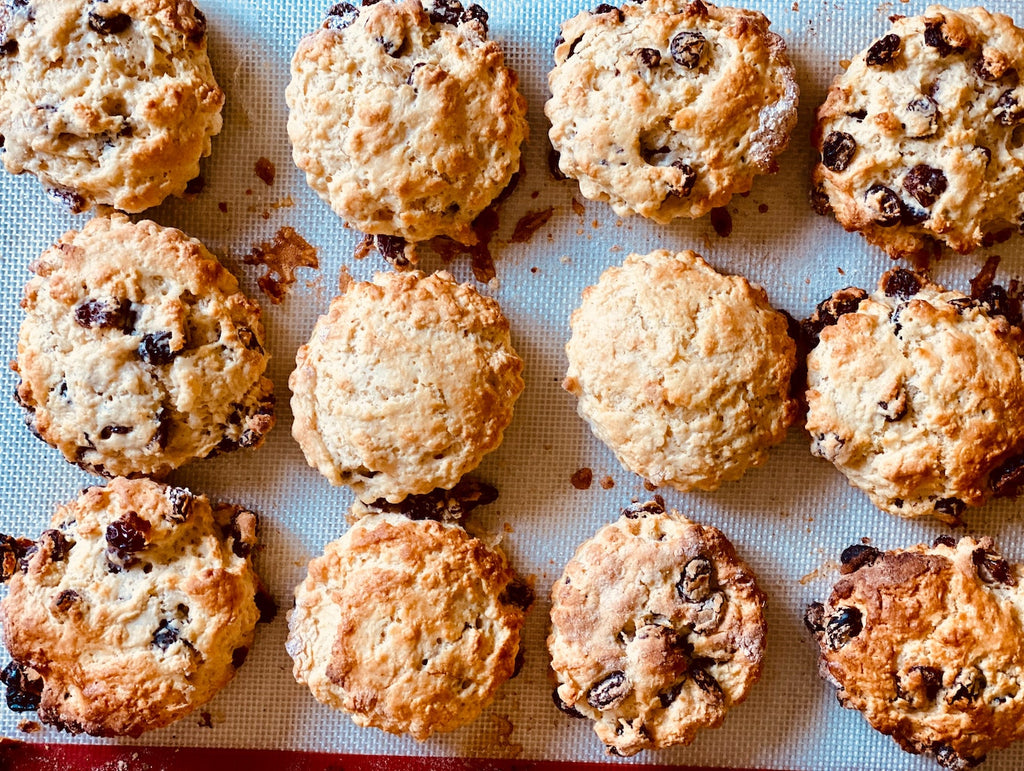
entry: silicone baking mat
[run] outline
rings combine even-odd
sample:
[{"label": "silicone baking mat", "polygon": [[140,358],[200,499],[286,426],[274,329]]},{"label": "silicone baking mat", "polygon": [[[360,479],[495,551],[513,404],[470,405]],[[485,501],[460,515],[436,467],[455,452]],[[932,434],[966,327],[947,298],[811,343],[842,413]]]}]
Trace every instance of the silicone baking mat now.
[{"label": "silicone baking mat", "polygon": [[[568,719],[552,705],[545,644],[549,588],[576,547],[636,498],[650,497],[639,478],[625,472],[576,415],[574,399],[561,389],[569,317],[583,288],[631,252],[693,248],[720,269],[743,274],[765,286],[772,302],[800,319],[833,290],[850,284],[870,288],[892,263],[883,253],[811,210],[807,202],[812,116],[843,61],[886,31],[889,15],[921,13],[924,1],[758,0],[750,4],[768,15],[788,43],[801,88],[800,120],[777,175],[757,179],[750,194],[730,202],[731,230],[706,218],[660,226],[635,218],[619,219],[607,205],[584,201],[574,183],[551,178],[543,106],[557,23],[591,6],[582,0],[487,0],[491,33],[503,46],[529,104],[531,127],[521,181],[499,212],[499,225],[491,245],[497,278],[480,284],[464,256],[445,266],[437,255],[425,254],[420,266],[429,271],[443,266],[499,300],[511,321],[514,343],[526,363],[526,387],[502,447],[485,459],[477,474],[500,490],[497,502],[474,513],[475,528],[497,535],[517,568],[536,579],[537,600],[524,633],[525,667],[475,723],[424,743],[354,726],[345,715],[329,711],[293,680],[285,648],[286,611],[308,560],[343,532],[351,496],[308,467],[291,436],[287,378],[318,314],[325,311],[344,271],[361,280],[386,267],[377,255],[354,257],[359,240],[308,187],[291,160],[284,95],[292,50],[301,36],[316,26],[329,3],[304,0],[205,0],[211,59],[226,96],[225,125],[203,167],[205,187],[195,198],[169,202],[143,216],[201,238],[263,303],[278,404],[278,423],[261,449],[197,462],[174,474],[173,482],[258,510],[265,524],[258,568],[283,611],[261,629],[249,659],[234,680],[204,711],[132,743],[70,737],[48,728],[28,734],[19,729],[20,714],[0,713],[2,735],[31,742],[276,749],[353,754],[607,761],[587,722]],[[806,604],[826,594],[841,549],[865,536],[882,549],[929,541],[947,529],[935,521],[904,521],[875,510],[829,463],[811,457],[804,431],[795,427],[764,465],[714,493],[686,494],[660,489],[669,506],[722,529],[757,573],[768,596],[768,653],[762,680],[718,730],[702,732],[691,746],[615,761],[693,766],[808,769],[933,769],[935,762],[901,753],[890,739],[870,731],[859,714],[839,708],[831,690],[816,676],[813,646],[800,620]],[[64,462],[57,452],[30,436],[10,395],[17,378],[4,368],[0,383],[0,532],[36,537],[56,506],[97,480]],[[83,226],[88,215],[70,216],[48,199],[35,178],[0,173],[0,362],[14,359],[27,265],[65,230]],[[287,225],[318,249],[319,269],[301,269],[291,291],[276,305],[257,287],[264,268],[245,264],[245,256]],[[992,253],[1002,256],[999,281],[1021,273],[1024,239],[1017,237],[969,257],[946,256],[932,265],[934,278],[962,291]],[[1024,527],[1014,502],[1001,501],[967,513],[968,531],[992,535],[1010,559],[1024,560]],[[993,754],[984,768],[994,771],[1024,767],[1024,745]],[[526,215],[550,216],[529,239],[513,239],[516,224]],[[1024,0],[1002,0],[993,6],[1024,24]],[[592,485],[580,484],[581,470],[592,471]]]}]

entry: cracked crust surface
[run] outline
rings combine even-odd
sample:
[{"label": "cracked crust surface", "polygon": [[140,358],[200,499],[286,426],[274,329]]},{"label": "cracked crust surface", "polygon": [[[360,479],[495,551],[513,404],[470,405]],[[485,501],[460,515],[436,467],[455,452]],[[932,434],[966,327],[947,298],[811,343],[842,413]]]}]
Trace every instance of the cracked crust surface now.
[{"label": "cracked crust surface", "polygon": [[912,271],[897,269],[884,274],[875,293],[858,292],[841,314],[819,332],[819,341],[808,356],[807,425],[813,454],[829,460],[880,509],[903,517],[933,516],[954,524],[967,507],[981,505],[994,494],[1013,494],[1019,486],[1024,445],[1024,374],[1021,366],[1024,344],[1021,331],[984,304],[931,283]]},{"label": "cracked crust surface", "polygon": [[1024,89],[1018,74],[1024,72],[1024,31],[1016,27],[1009,16],[972,7],[957,11],[934,4],[923,15],[896,19],[888,32],[854,57],[846,71],[835,79],[825,103],[819,108],[813,142],[822,159],[813,171],[816,207],[831,210],[846,229],[860,231],[867,240],[894,257],[925,257],[937,240],[960,253],[971,253],[990,234],[1021,225],[1024,208]]},{"label": "cracked crust surface", "polygon": [[329,15],[320,29],[302,39],[291,62],[292,78],[285,95],[290,109],[288,127],[295,164],[306,173],[308,184],[347,222],[364,233],[399,236],[415,242],[443,235],[466,244],[477,243],[471,222],[509,183],[520,163],[520,146],[528,132],[525,101],[518,91],[516,74],[505,63],[501,48],[487,37],[486,13],[476,4],[464,9],[457,0],[406,0],[399,2],[383,1],[357,8],[345,3],[335,6],[340,15]]},{"label": "cracked crust surface", "polygon": [[496,301],[483,296],[468,284],[459,284],[445,271],[428,275],[414,271],[377,274],[372,282],[352,282],[317,322],[308,343],[299,349],[289,384],[292,391],[293,434],[310,464],[335,485],[349,485],[363,502],[383,498],[395,504],[409,495],[428,493],[436,488],[450,489],[501,443],[504,430],[511,422],[514,404],[523,389],[522,361],[511,346],[508,322]]},{"label": "cracked crust surface", "polygon": [[294,661],[295,680],[307,685],[318,701],[349,714],[355,723],[425,740],[435,731],[450,731],[473,720],[493,698],[498,687],[514,674],[525,610],[522,583],[499,550],[488,546],[456,525],[429,520],[414,521],[396,513],[361,518],[343,537],[327,545],[323,556],[311,560],[306,578],[296,589],[296,607],[289,615],[288,651]]},{"label": "cracked crust surface", "polygon": [[0,4],[0,130],[3,162],[10,173],[32,172],[52,194],[76,212],[103,204],[128,212],[138,212],[161,203],[168,195],[183,195],[188,182],[199,175],[199,160],[211,153],[211,138],[221,130],[224,95],[215,81],[206,49],[206,18],[188,0],[111,0],[101,3],[83,0],[3,0]]},{"label": "cracked crust surface", "polygon": [[788,394],[796,357],[786,318],[770,306],[764,290],[741,277],[720,275],[695,253],[659,250],[647,255],[630,254],[622,265],[606,269],[596,285],[584,289],[581,304],[571,317],[572,336],[565,347],[569,365],[563,387],[578,398],[578,411],[599,439],[611,448],[625,467],[656,485],[669,484],[681,490],[715,489],[723,482],[737,479],[749,468],[763,463],[770,447],[782,441],[796,414],[796,403]]},{"label": "cracked crust surface", "polygon": [[585,198],[609,202],[618,215],[640,214],[663,224],[677,217],[697,218],[728,202],[732,195],[749,191],[755,175],[775,172],[777,155],[784,150],[797,119],[798,88],[783,39],[769,30],[769,20],[757,11],[720,7],[694,0],[648,0],[642,3],[626,2],[619,10],[606,4],[564,22],[548,78],[551,96],[544,109],[552,125],[548,135],[559,156],[559,169],[578,182]]},{"label": "cracked crust surface", "polygon": [[74,733],[85,732],[100,736],[134,736],[177,720],[209,701],[234,675],[251,646],[259,613],[255,598],[261,585],[248,556],[256,544],[256,516],[236,506],[212,505],[206,497],[151,481],[117,478],[104,487],[89,488],[75,501],[58,508],[49,527],[12,570],[6,570],[17,557],[8,538],[0,546],[10,591],[0,605],[4,641],[16,665],[33,671],[44,679],[38,710],[39,719]]},{"label": "cracked crust surface", "polygon": [[728,709],[743,701],[761,672],[766,630],[763,612],[765,599],[752,574],[720,530],[693,522],[655,501],[626,508],[622,516],[579,547],[552,590],[551,627],[548,644],[557,685],[555,700],[562,710],[594,721],[594,729],[611,754],[624,755],[692,742],[698,729],[719,727]]},{"label": "cracked crust surface", "polygon": [[263,376],[268,360],[258,304],[241,294],[237,281],[201,243],[178,230],[146,221],[133,223],[122,214],[91,219],[81,231],[69,231],[31,266],[36,275],[26,284],[16,369],[21,379],[15,396],[26,409],[29,427],[73,463],[105,476],[163,475],[194,458],[258,445],[274,423],[272,383]]},{"label": "cracked crust surface", "polygon": [[859,710],[873,728],[890,736],[907,752],[931,754],[944,768],[962,770],[982,762],[986,753],[1024,737],[1024,690],[1022,684],[1024,649],[1021,619],[1024,614],[1024,567],[1003,560],[989,538],[941,536],[931,548],[926,545],[884,552],[857,544],[843,554],[855,556],[835,585],[827,602],[810,606],[805,620],[820,647],[819,674],[837,688],[838,701],[846,708]]}]

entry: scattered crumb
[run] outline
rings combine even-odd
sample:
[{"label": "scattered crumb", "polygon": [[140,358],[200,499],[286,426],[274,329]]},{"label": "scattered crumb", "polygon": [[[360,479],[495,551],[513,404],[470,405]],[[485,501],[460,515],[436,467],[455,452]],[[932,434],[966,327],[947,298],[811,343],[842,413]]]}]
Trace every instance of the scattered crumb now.
[{"label": "scattered crumb", "polygon": [[624,248],[620,245],[614,245],[610,247],[610,251],[614,253],[621,252]]},{"label": "scattered crumb", "polygon": [[535,199],[539,197],[540,192],[539,190],[535,190],[530,194],[531,199]]},{"label": "scattered crumb", "polygon": [[987,233],[983,236],[982,242],[982,246],[986,247],[990,247],[996,244],[1003,243],[1009,239],[1016,231],[1014,228],[1006,228],[998,231]]},{"label": "scattered crumb", "polygon": [[265,220],[269,220],[270,216],[270,212],[267,210],[263,210],[261,213],[261,217]]},{"label": "scattered crumb", "polygon": [[837,270],[840,275],[846,275],[844,270],[840,267],[837,267]]},{"label": "scattered crumb", "polygon": [[591,224],[592,228],[597,229],[599,229],[600,225],[598,220],[594,219]]},{"label": "scattered crumb", "polygon": [[274,164],[268,158],[260,156],[255,163],[254,168],[254,173],[268,186],[273,186],[276,175],[276,169]]},{"label": "scattered crumb", "polygon": [[228,213],[228,204],[225,200],[218,203],[218,209],[223,213]]},{"label": "scattered crumb", "polygon": [[652,492],[658,489],[658,486],[649,481],[645,479],[643,482],[643,486],[646,491]]},{"label": "scattered crumb", "polygon": [[826,577],[830,574],[839,570],[840,566],[838,562],[834,560],[826,560],[823,564],[809,573],[803,576],[799,579],[799,583],[804,586],[816,580]]},{"label": "scattered crumb", "polygon": [[763,215],[769,211],[769,206],[765,203],[761,203],[758,207],[758,212]]},{"label": "scattered crumb", "polygon": [[290,194],[285,197],[269,204],[271,208],[275,209],[286,208],[290,208],[295,206],[294,200]]},{"label": "scattered crumb", "polygon": [[583,235],[585,231],[581,228],[576,230],[576,235]]},{"label": "scattered crumb", "polygon": [[515,532],[513,525],[509,522],[503,522],[503,532],[510,534]]},{"label": "scattered crumb", "polygon": [[571,264],[572,260],[571,256],[566,255],[562,255],[559,259],[562,264]]},{"label": "scattered crumb", "polygon": [[253,192],[252,189],[246,189],[245,191],[245,195],[250,196],[254,193]]},{"label": "scattered crumb", "polygon": [[847,70],[851,64],[851,60],[847,59],[841,59],[839,62],[840,67],[844,70]]},{"label": "scattered crumb", "polygon": [[375,251],[373,235],[365,235],[357,245],[353,254],[353,258],[357,260],[361,260],[365,258]]},{"label": "scattered crumb", "polygon": [[528,212],[522,216],[516,224],[510,240],[513,243],[525,243],[529,242],[536,232],[548,222],[554,213],[554,208],[550,207],[546,209]]},{"label": "scattered crumb", "polygon": [[521,755],[523,751],[522,745],[512,742],[512,735],[514,731],[514,725],[511,720],[507,715],[492,715],[491,720],[495,733],[495,747],[504,757],[517,757]]},{"label": "scattered crumb", "polygon": [[278,230],[271,242],[266,242],[254,247],[251,253],[243,258],[245,264],[266,266],[267,272],[257,280],[259,287],[270,299],[273,304],[281,303],[285,295],[296,279],[295,270],[303,267],[319,269],[317,250],[292,228],[288,226],[284,226]]},{"label": "scattered crumb", "polygon": [[582,217],[585,213],[585,208],[582,202],[577,199],[574,196],[571,201],[571,207],[574,213],[578,216]]},{"label": "scattered crumb", "polygon": [[533,274],[537,274],[539,272],[539,268],[535,266],[534,266],[530,268],[530,272]]},{"label": "scattered crumb", "polygon": [[799,3],[797,2],[793,2],[791,9],[794,13],[795,12],[799,11]]},{"label": "scattered crumb", "polygon": [[203,710],[205,711],[200,712],[199,719],[197,726],[205,728],[213,728],[212,716],[210,712]]},{"label": "scattered crumb", "polygon": [[354,279],[349,272],[347,265],[342,265],[339,273],[338,288],[340,294],[345,293],[350,285],[354,283]]},{"label": "scattered crumb", "polygon": [[586,490],[591,487],[593,480],[593,470],[587,467],[583,467],[574,472],[570,478],[570,481],[573,487],[579,490]]},{"label": "scattered crumb", "polygon": [[602,489],[607,490],[612,489],[615,485],[614,479],[609,475],[605,475],[607,476],[602,477],[599,483]]},{"label": "scattered crumb", "polygon": [[37,733],[42,731],[42,725],[38,722],[26,719],[18,721],[17,728],[23,733]]}]

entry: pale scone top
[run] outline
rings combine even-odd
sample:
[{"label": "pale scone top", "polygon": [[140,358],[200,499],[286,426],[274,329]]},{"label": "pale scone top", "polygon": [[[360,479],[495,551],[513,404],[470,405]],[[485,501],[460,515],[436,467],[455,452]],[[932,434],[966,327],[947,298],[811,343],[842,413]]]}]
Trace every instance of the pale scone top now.
[{"label": "pale scone top", "polygon": [[615,7],[605,4],[564,21],[548,80],[552,96],[544,107],[551,124],[549,135],[563,173],[577,180],[584,197],[609,202],[619,215],[639,214],[664,224],[677,217],[697,218],[728,202],[732,195],[749,191],[755,176],[776,171],[776,156],[784,150],[797,119],[798,86],[781,37],[769,31],[769,20],[760,12],[712,5],[698,0],[651,0]]},{"label": "pale scone top", "polygon": [[199,175],[199,160],[211,153],[211,138],[221,130],[224,95],[215,81],[206,49],[206,17],[187,0],[111,0],[99,4],[85,0],[37,0],[0,3],[0,135],[4,136],[2,160],[10,173],[32,172],[53,195],[75,212],[105,204],[127,212],[138,212],[161,203],[167,196],[184,194],[188,182]]}]

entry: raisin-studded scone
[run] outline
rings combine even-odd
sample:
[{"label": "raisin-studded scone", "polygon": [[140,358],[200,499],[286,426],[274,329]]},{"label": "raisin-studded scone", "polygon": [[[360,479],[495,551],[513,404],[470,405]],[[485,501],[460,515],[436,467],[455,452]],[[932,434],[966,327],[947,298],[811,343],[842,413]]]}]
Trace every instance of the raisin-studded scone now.
[{"label": "raisin-studded scone", "polygon": [[933,516],[952,524],[959,523],[966,507],[981,505],[993,495],[1015,495],[1024,480],[1024,338],[1020,329],[992,310],[991,305],[945,289],[908,270],[896,269],[884,274],[874,295],[855,288],[841,290],[822,304],[805,326],[818,339],[807,360],[808,379],[806,428],[811,437],[811,453],[833,462],[854,486],[865,492],[879,509],[905,517]]},{"label": "raisin-studded scone", "polygon": [[357,7],[349,3],[333,4],[320,28],[300,41],[291,63],[292,78],[285,95],[290,109],[288,127],[295,164],[306,173],[307,182],[342,218],[360,231],[404,238],[416,242],[443,235],[466,244],[477,243],[471,222],[509,183],[520,163],[520,146],[528,132],[525,101],[518,91],[516,74],[505,63],[501,48],[487,37],[487,14],[478,4],[463,7],[459,0],[385,0]]},{"label": "raisin-studded scone", "polygon": [[9,583],[9,592],[0,605],[4,641],[13,660],[3,674],[9,706],[22,710],[37,709],[40,720],[73,733],[85,732],[99,736],[135,736],[179,719],[210,700],[232,678],[248,654],[260,614],[257,596],[263,589],[249,557],[257,541],[257,516],[238,506],[211,504],[207,497],[151,481],[116,478],[105,487],[89,487],[76,501],[57,508],[50,526],[35,542],[0,535],[0,578]]},{"label": "raisin-studded scone", "polygon": [[555,65],[548,77],[551,96],[544,109],[551,123],[549,137],[559,156],[560,172],[578,181],[584,197],[609,202],[619,216],[639,214],[664,224],[678,217],[696,218],[728,202],[733,195],[749,191],[756,175],[776,172],[776,156],[784,150],[797,119],[798,88],[783,39],[769,30],[769,21],[761,12],[717,6],[700,0],[648,0],[616,6],[602,4],[563,23],[554,53]]},{"label": "raisin-studded scone", "polygon": [[381,497],[395,504],[409,495],[429,493],[436,488],[452,488],[491,451],[497,448],[512,417],[514,404],[523,389],[522,362],[510,343],[509,325],[497,302],[442,271],[428,276],[416,270],[408,273],[378,273],[372,282],[352,282],[318,320],[308,343],[299,349],[289,384],[292,390],[293,434],[310,464],[335,485],[350,485],[361,500],[369,502]]},{"label": "raisin-studded scone", "polygon": [[259,444],[274,422],[272,383],[263,376],[268,361],[259,306],[240,292],[237,280],[201,243],[178,230],[146,221],[133,223],[122,214],[91,219],[81,231],[69,231],[31,266],[36,275],[27,283],[22,304],[26,314],[21,326],[15,369],[21,377],[15,396],[28,411],[26,420],[32,431],[86,470],[107,476],[162,475],[193,459]]},{"label": "raisin-studded scone", "polygon": [[307,578],[296,588],[294,609],[289,613],[287,649],[294,662],[295,680],[308,686],[318,702],[349,714],[355,723],[425,740],[434,732],[450,731],[474,719],[515,671],[525,610],[533,600],[530,586],[515,574],[500,550],[488,546],[458,526],[431,520],[413,520],[398,514],[381,514],[360,519],[343,537],[328,544],[323,555],[310,561]]},{"label": "raisin-studded scone", "polygon": [[622,265],[606,269],[596,285],[584,289],[580,306],[571,316],[572,335],[566,347],[569,366],[563,387],[578,398],[578,410],[598,438],[611,448],[626,468],[657,485],[668,484],[680,490],[715,490],[723,481],[736,480],[749,468],[763,463],[769,448],[782,441],[796,414],[796,401],[790,397],[790,380],[796,363],[795,344],[789,335],[787,318],[770,306],[765,291],[741,277],[719,274],[695,253],[659,250],[647,255],[630,254]]},{"label": "raisin-studded scone", "polygon": [[998,554],[991,539],[943,535],[930,547],[923,545],[883,553],[861,543],[844,550],[842,573],[826,603],[813,603],[804,617],[820,648],[819,670],[822,677],[837,688],[838,700],[844,707],[861,711],[873,728],[892,737],[907,752],[930,754],[942,767],[959,771],[977,766],[989,752],[1024,737],[1024,653],[1022,621],[1024,614],[1024,566],[1007,562]]},{"label": "raisin-studded scone", "polygon": [[742,701],[760,676],[765,642],[764,597],[751,572],[719,529],[694,523],[674,511],[666,512],[660,500],[627,507],[618,521],[606,526],[579,547],[552,590],[551,627],[548,644],[557,685],[554,703],[570,715],[593,719],[595,732],[613,755],[630,756],[644,749],[658,749],[692,742],[698,729],[719,727],[728,709]]},{"label": "raisin-studded scone", "polygon": [[186,0],[0,0],[0,130],[3,162],[10,173],[33,173],[54,197],[75,212],[105,204],[127,212],[138,212],[156,205],[170,195],[183,195],[188,182],[199,175],[199,160],[211,153],[211,138],[221,130],[224,95],[216,83],[206,51],[206,16]]},{"label": "raisin-studded scone", "polygon": [[1024,120],[1024,91],[1017,74],[1024,71],[1024,31],[1016,27],[1009,16],[971,7],[958,12],[935,4],[918,17],[895,17],[891,29],[854,57],[846,71],[836,78],[823,105],[818,109],[813,141],[821,157],[813,172],[813,203],[822,214],[831,208],[845,229],[858,231],[893,257],[924,256],[937,241],[963,254],[973,251],[987,236],[1012,226],[1024,228],[1024,146],[1018,137]]}]

